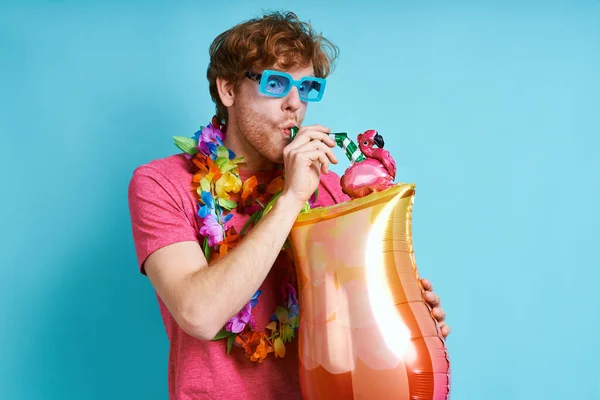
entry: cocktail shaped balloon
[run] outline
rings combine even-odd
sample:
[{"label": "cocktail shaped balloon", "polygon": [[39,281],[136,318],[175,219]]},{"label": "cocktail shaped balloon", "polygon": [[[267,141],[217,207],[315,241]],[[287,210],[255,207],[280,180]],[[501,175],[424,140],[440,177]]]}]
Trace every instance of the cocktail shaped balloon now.
[{"label": "cocktail shaped balloon", "polygon": [[[450,363],[445,341],[424,297],[415,260],[412,239],[412,213],[415,191],[415,184],[393,184],[395,164],[388,152],[382,152],[383,140],[374,130],[360,135],[358,147],[344,135],[335,139],[345,151],[352,164],[342,178],[344,190],[352,197],[349,201],[331,207],[317,208],[300,214],[290,234],[290,239],[295,261],[299,293],[300,316],[299,339],[301,389],[304,399],[360,399],[447,400],[450,392]],[[360,170],[367,176],[361,179]],[[381,145],[374,150],[372,144]]]}]

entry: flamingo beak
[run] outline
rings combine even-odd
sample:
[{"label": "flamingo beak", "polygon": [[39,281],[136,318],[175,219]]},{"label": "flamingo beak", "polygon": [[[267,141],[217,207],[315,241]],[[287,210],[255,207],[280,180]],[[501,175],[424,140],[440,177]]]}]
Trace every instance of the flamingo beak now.
[{"label": "flamingo beak", "polygon": [[384,144],[385,145],[383,137],[377,133],[374,137],[374,143],[380,148],[384,148]]}]

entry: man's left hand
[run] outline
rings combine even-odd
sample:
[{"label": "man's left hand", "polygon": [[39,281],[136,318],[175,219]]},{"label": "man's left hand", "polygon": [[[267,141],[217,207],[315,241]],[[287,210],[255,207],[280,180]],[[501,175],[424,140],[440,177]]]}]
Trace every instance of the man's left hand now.
[{"label": "man's left hand", "polygon": [[440,297],[432,291],[433,287],[432,283],[426,279],[421,279],[421,282],[425,290],[424,297],[427,302],[432,308],[432,313],[433,315],[439,323],[442,335],[446,338],[450,333],[450,328],[445,321],[446,315],[443,309],[441,308]]}]

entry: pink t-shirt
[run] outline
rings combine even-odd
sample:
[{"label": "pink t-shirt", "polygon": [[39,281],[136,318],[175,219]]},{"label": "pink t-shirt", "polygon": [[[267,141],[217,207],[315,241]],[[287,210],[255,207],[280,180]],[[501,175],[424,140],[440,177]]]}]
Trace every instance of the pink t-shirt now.
[{"label": "pink t-shirt", "polygon": [[[186,400],[191,399],[279,399],[283,398],[300,399],[297,339],[286,345],[286,357],[278,360],[271,354],[260,364],[251,362],[245,355],[243,349],[236,347],[227,356],[225,341],[202,341],[187,334],[180,328],[158,295],[157,298],[170,345],[168,379],[170,399]],[[134,241],[140,270],[145,275],[143,263],[151,253],[164,246],[182,241],[199,241],[200,219],[197,215],[197,197],[191,186],[192,175],[189,162],[182,153],[153,161],[136,169],[129,185],[129,202]],[[253,310],[257,330],[263,330],[275,308],[280,302],[280,284],[287,271],[287,259],[282,252],[261,287],[262,292],[258,304]],[[345,201],[349,198],[341,191],[339,175],[331,172],[321,177],[318,200],[314,207],[330,205]],[[231,221],[239,232],[249,216],[236,213]],[[264,174],[257,176],[260,183],[268,183],[270,177]],[[247,173],[240,171],[242,178],[247,178]]]}]

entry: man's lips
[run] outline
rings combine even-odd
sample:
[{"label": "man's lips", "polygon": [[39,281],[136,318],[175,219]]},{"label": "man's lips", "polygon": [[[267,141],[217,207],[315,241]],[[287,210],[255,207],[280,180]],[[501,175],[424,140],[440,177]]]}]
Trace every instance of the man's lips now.
[{"label": "man's lips", "polygon": [[294,123],[290,123],[283,126],[282,130],[285,137],[289,138],[291,133],[291,128],[295,127],[297,125]]}]

